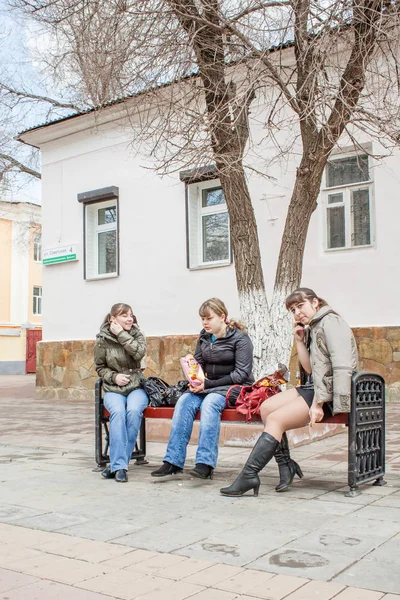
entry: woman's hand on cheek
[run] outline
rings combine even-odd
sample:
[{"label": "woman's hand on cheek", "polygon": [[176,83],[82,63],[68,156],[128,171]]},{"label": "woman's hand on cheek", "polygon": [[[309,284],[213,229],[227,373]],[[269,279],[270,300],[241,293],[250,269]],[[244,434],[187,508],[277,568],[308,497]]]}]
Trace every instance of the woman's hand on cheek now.
[{"label": "woman's hand on cheek", "polygon": [[294,337],[296,341],[304,342],[304,338],[305,334],[304,326],[298,323],[294,322],[293,328],[294,330]]},{"label": "woman's hand on cheek", "polygon": [[110,324],[110,330],[114,335],[118,335],[122,330],[123,332],[123,327],[116,322],[117,321],[112,321]]}]

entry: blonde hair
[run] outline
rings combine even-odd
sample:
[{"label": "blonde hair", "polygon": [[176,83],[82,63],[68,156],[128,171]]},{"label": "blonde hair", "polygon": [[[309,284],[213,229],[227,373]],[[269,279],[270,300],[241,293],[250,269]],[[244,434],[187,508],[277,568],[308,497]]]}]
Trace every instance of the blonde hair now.
[{"label": "blonde hair", "polygon": [[132,310],[131,306],[127,304],[123,303],[115,303],[111,308],[109,312],[105,317],[103,321],[101,326],[110,323],[110,317],[116,317],[123,314],[128,314],[129,310],[133,316],[133,323],[137,325],[137,319]]},{"label": "blonde hair", "polygon": [[318,300],[318,308],[323,308],[321,307],[329,305],[325,300],[321,298],[310,288],[303,287],[295,290],[286,298],[285,303],[286,308],[289,310],[293,305],[308,299],[311,303],[314,298]]},{"label": "blonde hair", "polygon": [[219,316],[225,315],[225,322],[229,327],[244,331],[246,330],[245,326],[242,322],[228,317],[228,311],[223,301],[218,298],[213,297],[209,299],[202,303],[199,309],[199,313],[200,317],[206,317],[210,316],[210,311],[212,311]]}]

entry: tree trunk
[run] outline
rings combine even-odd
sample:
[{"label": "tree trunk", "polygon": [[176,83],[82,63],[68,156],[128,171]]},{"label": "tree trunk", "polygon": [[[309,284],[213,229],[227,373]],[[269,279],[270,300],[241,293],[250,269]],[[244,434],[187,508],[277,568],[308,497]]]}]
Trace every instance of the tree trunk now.
[{"label": "tree trunk", "polygon": [[257,226],[243,167],[236,165],[230,168],[225,165],[220,170],[219,176],[229,212],[231,236],[231,243],[233,252],[241,317],[247,327],[254,346],[254,372],[256,377],[265,372],[266,364],[266,352],[268,344],[268,308],[261,262]]},{"label": "tree trunk", "polygon": [[[302,268],[304,251],[310,219],[317,206],[317,202],[323,172],[328,158],[323,157],[318,160],[304,156],[297,171],[296,180],[286,219],[277,267],[272,301],[269,312],[270,324],[266,361],[270,364],[281,362],[288,364],[293,344],[293,327],[291,318],[285,307],[285,298],[300,285],[302,277]],[[307,282],[307,286],[312,287],[313,282]]]}]

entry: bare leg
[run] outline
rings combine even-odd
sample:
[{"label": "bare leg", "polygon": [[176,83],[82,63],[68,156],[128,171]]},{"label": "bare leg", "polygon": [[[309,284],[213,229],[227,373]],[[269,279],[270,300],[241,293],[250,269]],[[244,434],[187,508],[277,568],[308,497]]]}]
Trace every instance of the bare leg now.
[{"label": "bare leg", "polygon": [[273,412],[279,409],[283,406],[289,403],[298,398],[302,399],[303,403],[305,403],[295,388],[279,393],[273,396],[262,403],[260,411],[262,420],[265,426],[267,417]]},{"label": "bare leg", "polygon": [[[297,397],[294,398],[287,402],[281,404],[281,406],[268,414],[265,415],[264,428],[264,432],[268,433],[280,442],[283,433],[288,430],[305,426],[309,421],[309,409],[307,404],[301,396],[296,392]],[[291,392],[296,390],[290,390]]]},{"label": "bare leg", "polygon": [[[240,496],[250,490],[254,490],[254,495],[258,495],[260,480],[258,474],[268,463],[275,454],[280,446],[279,442],[285,430],[294,429],[306,425],[309,421],[309,409],[307,404],[295,388],[279,394],[264,402],[261,408],[261,414],[264,424],[264,430],[253,449],[242,471],[230,487],[221,488],[220,492],[227,496]],[[295,473],[290,472],[278,491],[285,489],[290,485]],[[297,474],[302,477],[301,471]]]}]

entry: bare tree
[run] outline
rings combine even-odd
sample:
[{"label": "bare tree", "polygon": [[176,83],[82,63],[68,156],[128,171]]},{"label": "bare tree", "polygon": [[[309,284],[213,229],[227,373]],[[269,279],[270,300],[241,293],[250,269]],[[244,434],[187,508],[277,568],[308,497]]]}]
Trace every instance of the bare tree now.
[{"label": "bare tree", "polygon": [[[91,3],[84,0],[15,0],[16,4],[72,43],[66,32],[74,27],[81,31],[72,50],[84,78],[92,67],[100,74],[96,92],[87,92],[101,102],[109,97],[103,91],[110,72],[106,67],[110,62],[122,77],[121,90],[140,94],[140,101],[130,105],[141,107],[131,118],[136,128],[139,122],[143,141],[152,140],[152,153],[161,160],[158,165],[162,170],[172,170],[183,164],[200,167],[212,160],[222,185],[230,218],[231,234],[241,312],[254,342],[257,372],[288,355],[291,347],[290,325],[282,301],[301,282],[303,254],[311,215],[315,211],[323,173],[332,150],[345,132],[355,141],[357,128],[385,138],[390,143],[398,143],[399,104],[398,99],[398,0],[156,0],[97,0]],[[270,136],[283,122],[300,137],[302,152],[282,239],[271,305],[267,303],[256,222],[246,179],[246,160],[252,148],[249,114],[255,98],[262,94],[269,100],[267,132]],[[123,22],[123,35],[116,33],[107,49],[111,54],[109,61],[100,53],[100,66],[93,57],[98,47],[92,37],[91,23],[100,24],[105,17],[107,35],[113,35],[107,18],[114,27]]]},{"label": "bare tree", "polygon": [[[35,51],[35,59],[40,64],[39,87],[21,73],[0,72],[0,179],[3,188],[15,186],[15,174],[24,174],[40,179],[41,175],[37,166],[38,152],[21,150],[20,144],[15,144],[13,138],[18,131],[36,123],[40,118],[44,122],[76,112],[102,105],[130,92],[130,44],[128,40],[132,27],[132,16],[115,6],[111,11],[107,9],[107,3],[92,0],[88,2],[80,2],[78,11],[73,2],[60,2],[51,12],[50,21],[57,26],[52,28],[50,37],[47,30],[42,28],[38,35],[39,39],[46,36],[44,48]],[[3,47],[8,40],[5,34],[3,42]],[[49,94],[45,92],[47,86],[52,90]]]},{"label": "bare tree", "polygon": [[39,119],[47,120],[61,116],[69,112],[82,110],[83,105],[77,105],[70,101],[63,101],[45,94],[34,93],[26,84],[14,85],[9,82],[10,76],[6,73],[2,73],[0,79],[0,180],[3,193],[14,186],[15,176],[22,174],[37,179],[41,178],[38,152],[31,148],[24,148],[14,140],[16,133]]}]

